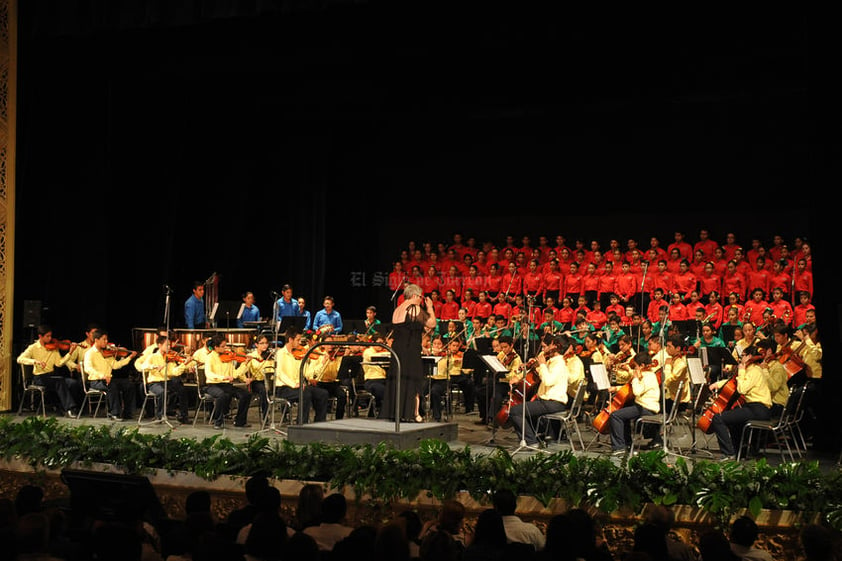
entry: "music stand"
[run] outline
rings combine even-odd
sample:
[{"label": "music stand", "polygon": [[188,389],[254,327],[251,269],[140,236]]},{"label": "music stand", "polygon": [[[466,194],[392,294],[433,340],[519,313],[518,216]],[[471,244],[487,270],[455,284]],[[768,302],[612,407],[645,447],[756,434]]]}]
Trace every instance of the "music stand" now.
[{"label": "music stand", "polygon": [[694,319],[689,320],[678,320],[672,321],[672,324],[682,338],[686,338],[695,333],[698,322]]},{"label": "music stand", "polygon": [[425,417],[429,418],[431,411],[431,388],[433,376],[437,373],[437,364],[441,357],[430,355],[422,355],[422,363],[426,380],[427,378],[427,388],[425,402]]},{"label": "music stand", "polygon": [[701,358],[697,357],[687,357],[687,363],[691,384],[698,388],[693,403],[691,411],[690,429],[691,431],[691,445],[687,452],[689,454],[701,452],[703,451],[711,457],[713,457],[713,453],[708,448],[706,439],[705,442],[705,450],[697,450],[696,427],[696,413],[702,402],[702,396],[707,385],[707,380]]},{"label": "music stand", "polygon": [[367,327],[365,325],[365,320],[357,319],[343,319],[343,332],[348,333],[355,333],[359,335],[365,335],[367,331]]},{"label": "music stand", "polygon": [[[602,393],[609,392],[611,385],[609,376],[604,363],[592,363],[589,369],[598,393]],[[596,435],[587,446],[586,451],[594,443],[605,444],[598,441],[601,434],[598,430]],[[599,410],[607,406],[611,397],[609,393],[603,407],[599,408]]]},{"label": "music stand", "polygon": [[[484,354],[479,357],[488,368],[490,372],[487,378],[492,387],[491,392],[486,389],[486,397],[489,402],[485,409],[489,415],[492,414],[490,405],[495,402],[497,384],[500,374],[508,374],[508,368],[502,364],[495,354]],[[494,443],[496,432],[496,423],[492,420],[492,437],[486,442]]]},{"label": "music stand", "polygon": [[487,355],[494,355],[492,341],[492,337],[477,337],[473,339],[474,347],[478,354],[482,356]]},{"label": "music stand", "polygon": [[726,347],[703,347],[706,350],[709,369],[712,371],[715,364],[719,370],[719,375],[716,380],[710,380],[711,383],[719,380],[724,372],[726,365],[736,365],[737,363],[736,359],[732,356],[731,350]]},{"label": "music stand", "polygon": [[736,325],[728,323],[723,323],[720,328],[720,337],[726,345],[734,341],[736,328],[741,327]]},{"label": "music stand", "polygon": [[221,317],[225,319],[225,327],[229,329],[231,328],[231,320],[234,319],[236,326],[236,321],[241,313],[240,308],[245,305],[240,301],[223,300],[216,305],[214,307],[210,317],[211,322],[215,322],[216,317]]},{"label": "music stand", "polygon": [[302,316],[283,316],[279,325],[278,335],[280,335],[287,332],[291,327],[295,327],[299,333],[303,333],[306,325],[306,318]]}]

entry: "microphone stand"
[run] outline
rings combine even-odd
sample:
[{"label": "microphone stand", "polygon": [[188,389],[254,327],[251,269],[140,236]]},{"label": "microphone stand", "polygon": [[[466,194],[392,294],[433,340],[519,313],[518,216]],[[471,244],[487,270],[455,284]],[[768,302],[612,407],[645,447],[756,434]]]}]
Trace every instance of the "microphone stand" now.
[{"label": "microphone stand", "polygon": [[450,374],[451,367],[452,353],[449,347],[449,342],[462,336],[467,331],[467,325],[463,325],[462,330],[457,333],[451,338],[448,339],[447,362],[446,389],[445,404],[445,412],[448,422],[451,420],[452,410],[451,393],[452,389],[451,380],[451,372]]},{"label": "microphone stand", "polygon": [[[522,418],[521,439],[519,445],[511,454],[513,455],[523,450],[527,449],[542,452],[547,452],[547,451],[539,447],[527,445],[525,438],[526,416],[527,399],[526,388],[527,371],[524,369],[522,380],[522,393],[523,397],[522,408]],[[533,303],[530,300],[529,305],[529,316],[531,319],[531,315]],[[530,326],[528,322],[526,328],[527,339],[528,341]]]},{"label": "microphone stand", "polygon": [[[170,427],[170,429],[175,429],[169,421],[167,417],[168,395],[168,371],[169,369],[166,357],[164,357],[164,364],[163,398],[161,416],[148,423],[144,423],[138,422],[139,425],[147,426],[162,423]],[[170,334],[170,299],[171,291],[169,286],[165,285],[165,307],[164,316],[167,334]],[[145,391],[148,391],[148,379],[144,385]],[[146,376],[146,372],[141,372],[141,376]]]},{"label": "microphone stand", "polygon": [[[669,447],[667,435],[667,424],[666,397],[666,391],[665,374],[662,369],[661,382],[660,381],[661,390],[661,406],[662,422],[661,426],[663,431],[663,450],[666,455],[689,458],[675,452],[671,452]],[[672,299],[671,294],[667,305],[667,312],[663,323],[660,327],[659,334],[659,341],[661,349],[665,349],[666,345],[665,338],[665,334],[666,326],[669,321],[669,317],[672,304]],[[673,407],[679,407],[679,396],[674,396]]]},{"label": "microphone stand", "polygon": [[642,317],[641,321],[638,325],[637,330],[637,347],[636,352],[640,352],[640,338],[641,324],[645,319],[647,315],[647,310],[644,310],[643,306],[644,302],[644,290],[646,278],[648,271],[648,265],[643,266],[643,274],[641,283],[640,296],[640,312]]}]

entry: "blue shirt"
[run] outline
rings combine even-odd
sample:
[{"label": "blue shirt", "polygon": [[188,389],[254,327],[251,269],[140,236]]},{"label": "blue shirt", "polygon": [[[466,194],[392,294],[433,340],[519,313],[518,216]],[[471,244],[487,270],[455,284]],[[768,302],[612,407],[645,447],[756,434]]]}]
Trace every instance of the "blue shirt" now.
[{"label": "blue shirt", "polygon": [[305,324],[303,329],[306,331],[311,329],[312,325],[312,320],[310,312],[308,310],[304,310],[299,314],[305,318]]},{"label": "blue shirt", "polygon": [[297,299],[292,299],[287,301],[283,298],[279,298],[277,301],[277,312],[276,319],[280,321],[284,317],[292,317],[301,315],[299,305]]},{"label": "blue shirt", "polygon": [[188,329],[201,329],[205,327],[205,313],[203,300],[198,298],[194,295],[192,295],[185,301],[184,308],[184,312],[185,324]]},{"label": "blue shirt", "polygon": [[244,307],[241,316],[237,321],[238,327],[244,327],[244,322],[256,322],[260,320],[260,313],[258,308],[255,304],[250,307]]},{"label": "blue shirt", "polygon": [[338,311],[334,310],[328,313],[323,309],[317,312],[313,320],[313,324],[312,326],[313,330],[318,330],[321,326],[329,324],[333,326],[335,333],[341,333],[343,325],[341,317]]}]

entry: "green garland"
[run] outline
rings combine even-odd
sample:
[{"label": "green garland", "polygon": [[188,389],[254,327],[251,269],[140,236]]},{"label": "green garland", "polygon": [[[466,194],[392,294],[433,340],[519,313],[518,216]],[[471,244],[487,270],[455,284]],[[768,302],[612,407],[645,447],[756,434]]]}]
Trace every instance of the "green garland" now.
[{"label": "green garland", "polygon": [[832,526],[842,529],[842,470],[821,471],[817,462],[786,463],[772,467],[763,459],[751,462],[696,462],[692,468],[680,457],[670,464],[662,451],[645,452],[621,462],[605,457],[581,457],[567,451],[516,458],[502,448],[487,454],[474,454],[468,445],[459,451],[438,440],[424,440],[416,449],[399,450],[387,445],[332,446],[316,443],[301,445],[257,435],[237,444],[218,434],[202,440],[175,437],[171,434],[141,434],[137,428],[61,424],[55,418],[28,417],[18,422],[9,417],[0,419],[0,449],[6,461],[17,459],[37,469],[59,469],[73,465],[111,464],[128,474],[142,474],[157,470],[191,472],[209,482],[223,476],[246,476],[262,472],[279,479],[325,482],[334,488],[351,487],[358,497],[366,496],[385,503],[415,499],[422,491],[441,501],[467,491],[476,501],[487,502],[491,492],[505,487],[520,495],[532,495],[545,506],[558,497],[571,506],[596,508],[608,514],[622,509],[639,513],[645,504],[693,505],[713,514],[724,525],[735,512],[745,509],[756,515],[762,508],[821,514]]}]

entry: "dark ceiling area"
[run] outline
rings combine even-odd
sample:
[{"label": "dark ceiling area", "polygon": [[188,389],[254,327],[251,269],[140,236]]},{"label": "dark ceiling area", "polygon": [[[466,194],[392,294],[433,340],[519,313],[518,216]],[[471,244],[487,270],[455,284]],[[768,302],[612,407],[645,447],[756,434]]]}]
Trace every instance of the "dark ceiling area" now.
[{"label": "dark ceiling area", "polygon": [[[653,14],[630,10],[583,14],[566,8],[492,4],[437,5],[426,3],[141,0],[113,2],[32,0],[20,5],[17,300],[42,301],[45,316],[64,337],[76,337],[90,320],[106,324],[124,341],[133,327],[158,325],[163,315],[162,285],[175,287],[172,317],[178,320],[191,283],[218,272],[224,300],[253,289],[262,310],[271,308],[270,292],[289,282],[318,309],[323,294],[333,294],[346,317],[361,317],[368,303],[388,308],[390,293],[373,284],[408,240],[448,241],[456,231],[500,244],[506,235],[557,235],[602,240],[657,235],[668,241],[677,228],[693,236],[703,226],[719,237],[732,230],[746,243],[751,236],[820,237],[824,232],[814,193],[816,165],[827,154],[815,150],[816,113],[826,101],[814,98],[807,21],[793,14],[741,17],[711,13]],[[350,280],[365,272],[365,286]]]}]

